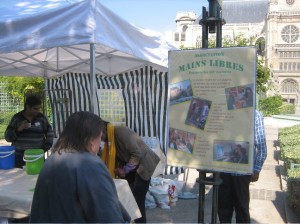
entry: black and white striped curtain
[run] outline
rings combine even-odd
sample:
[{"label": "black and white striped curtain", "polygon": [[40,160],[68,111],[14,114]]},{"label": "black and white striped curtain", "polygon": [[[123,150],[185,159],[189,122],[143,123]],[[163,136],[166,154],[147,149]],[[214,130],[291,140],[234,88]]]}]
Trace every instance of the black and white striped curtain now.
[{"label": "black and white striped curtain", "polygon": [[[167,116],[168,88],[168,76],[166,71],[159,71],[151,66],[147,66],[121,74],[113,76],[106,76],[96,75],[96,89],[122,89],[125,106],[126,120],[126,125],[132,129],[141,136],[150,137],[158,137],[164,154],[166,155],[167,145],[167,124],[168,120]],[[61,133],[67,118],[73,113],[79,111],[90,111],[92,101],[90,93],[90,78],[89,74],[77,73],[68,73],[60,77],[53,79],[49,79],[47,84],[49,89],[48,92],[52,110],[53,118],[53,128],[57,137]],[[165,174],[172,173],[181,173],[183,170],[177,167],[169,167],[165,170]],[[96,104],[98,108],[99,103]]]},{"label": "black and white striped curtain", "polygon": [[[122,89],[125,106],[126,118],[126,125],[132,129],[141,136],[151,137],[155,136],[159,138],[162,149],[166,155],[167,118],[168,82],[167,72],[159,71],[150,66],[146,66],[139,69],[114,76],[96,76],[96,89]],[[90,87],[89,74],[77,73],[68,73],[60,77],[48,80],[48,90],[53,116],[53,127],[57,137],[61,132],[67,118],[73,113],[79,111],[90,111],[92,100],[90,94]]]}]

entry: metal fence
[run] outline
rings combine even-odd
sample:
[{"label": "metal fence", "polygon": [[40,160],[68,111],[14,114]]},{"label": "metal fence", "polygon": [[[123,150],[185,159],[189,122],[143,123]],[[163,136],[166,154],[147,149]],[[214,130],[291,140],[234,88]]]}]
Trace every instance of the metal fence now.
[{"label": "metal fence", "polygon": [[17,112],[23,109],[23,106],[20,100],[15,99],[10,96],[9,95],[6,90],[5,87],[5,83],[1,82],[0,83],[0,139],[3,139],[5,130],[12,116]]}]

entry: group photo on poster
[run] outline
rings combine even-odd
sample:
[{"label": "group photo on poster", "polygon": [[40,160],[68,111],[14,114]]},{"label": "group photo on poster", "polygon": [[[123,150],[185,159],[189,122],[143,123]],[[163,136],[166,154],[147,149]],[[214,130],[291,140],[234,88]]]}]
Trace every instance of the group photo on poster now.
[{"label": "group photo on poster", "polygon": [[218,171],[224,171],[240,173],[251,173],[253,168],[252,162],[254,157],[253,149],[254,133],[255,94],[256,90],[255,82],[256,68],[256,49],[253,47],[230,47],[232,48],[210,49],[202,49],[173,51],[169,52],[169,122],[168,153],[167,160],[170,165]]},{"label": "group photo on poster", "polygon": [[169,131],[169,147],[176,150],[179,150],[186,153],[192,154],[196,135],[195,134],[180,130],[172,128],[170,128]]},{"label": "group photo on poster", "polygon": [[249,84],[251,85],[239,86],[227,88],[225,90],[226,97],[228,110],[241,109],[239,108],[253,107],[253,84]]},{"label": "group photo on poster", "polygon": [[192,98],[190,104],[185,122],[185,124],[194,126],[202,130],[206,127],[205,126],[209,113],[211,105],[211,101],[203,99],[197,98]]}]

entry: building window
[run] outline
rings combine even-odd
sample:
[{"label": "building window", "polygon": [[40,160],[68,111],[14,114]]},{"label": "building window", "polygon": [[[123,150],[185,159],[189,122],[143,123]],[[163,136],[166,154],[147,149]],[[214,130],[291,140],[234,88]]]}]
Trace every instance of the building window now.
[{"label": "building window", "polygon": [[174,36],[174,40],[177,41],[179,41],[179,33],[177,31]]},{"label": "building window", "polygon": [[282,51],[279,53],[279,57],[282,58],[300,58],[300,51]]},{"label": "building window", "polygon": [[287,79],[283,81],[281,85],[281,92],[286,93],[296,93],[298,89],[298,84],[295,80],[291,79]]},{"label": "building window", "polygon": [[186,31],[188,28],[187,24],[186,26],[185,24],[182,28],[182,32],[186,32]]},{"label": "building window", "polygon": [[181,41],[185,41],[186,38],[186,34],[185,33],[181,33]]},{"label": "building window", "polygon": [[201,48],[202,46],[202,40],[201,36],[197,36],[196,41],[196,48]]},{"label": "building window", "polygon": [[298,40],[299,36],[299,29],[294,25],[289,25],[287,26],[286,26],[282,29],[281,34],[282,39],[287,43],[293,43]]},{"label": "building window", "polygon": [[279,65],[279,69],[282,71],[298,71],[300,68],[300,62],[280,62]]}]

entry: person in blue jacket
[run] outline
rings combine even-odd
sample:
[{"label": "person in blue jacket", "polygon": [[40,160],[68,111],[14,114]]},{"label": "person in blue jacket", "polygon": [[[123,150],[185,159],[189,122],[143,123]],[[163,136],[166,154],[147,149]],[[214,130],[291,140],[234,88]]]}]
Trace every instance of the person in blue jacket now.
[{"label": "person in blue jacket", "polygon": [[97,155],[99,151],[103,127],[100,117],[88,112],[78,112],[71,115],[67,120],[66,125],[55,146],[52,153],[45,163],[38,178],[34,193],[30,218],[30,222],[39,223],[123,223],[130,222],[130,217],[119,201],[115,185],[103,161]]}]

